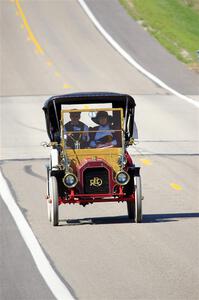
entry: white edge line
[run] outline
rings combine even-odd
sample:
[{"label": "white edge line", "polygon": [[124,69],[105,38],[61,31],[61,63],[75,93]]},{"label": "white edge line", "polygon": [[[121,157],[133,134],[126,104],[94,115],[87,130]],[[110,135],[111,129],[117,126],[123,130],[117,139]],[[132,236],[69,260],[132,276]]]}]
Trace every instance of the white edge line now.
[{"label": "white edge line", "polygon": [[199,103],[196,101],[176,91],[170,87],[158,78],[146,70],[133,59],[116,41],[108,34],[97,20],[90,10],[86,4],[84,0],[78,0],[83,9],[94,24],[96,27],[110,44],[133,66],[154,82],[171,93],[191,104],[199,108]]},{"label": "white edge line", "polygon": [[29,250],[40,273],[51,291],[58,300],[75,300],[71,294],[68,289],[60,279],[53,269],[41,248],[29,225],[23,215],[12,196],[6,181],[3,176],[0,170],[0,194],[5,204],[8,208],[19,230],[21,235],[25,242]]}]

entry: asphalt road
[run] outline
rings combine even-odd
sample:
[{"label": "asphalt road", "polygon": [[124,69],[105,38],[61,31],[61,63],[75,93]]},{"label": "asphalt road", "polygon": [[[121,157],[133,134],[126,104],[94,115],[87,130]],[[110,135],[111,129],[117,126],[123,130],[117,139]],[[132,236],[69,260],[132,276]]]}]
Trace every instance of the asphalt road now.
[{"label": "asphalt road", "polygon": [[[172,95],[149,80],[134,68],[109,45],[92,24],[77,1],[1,1],[1,89],[1,169],[13,195],[53,267],[76,299],[199,299],[199,253],[198,154],[198,111],[194,106]],[[139,130],[139,144],[130,150],[136,162],[141,165],[145,200],[143,204],[144,216],[142,224],[132,224],[128,222],[125,204],[98,204],[84,207],[76,206],[60,206],[60,227],[52,228],[47,220],[45,196],[45,166],[48,156],[48,151],[40,147],[40,141],[47,140],[44,118],[41,109],[44,101],[51,95],[79,91],[106,91],[131,93],[137,102],[136,119]],[[138,42],[136,58],[167,83],[198,100],[198,75],[192,73],[168,55],[156,56],[162,63],[161,67],[148,58],[160,49],[148,36],[145,40],[146,33],[133,22],[128,26],[130,19],[115,0],[109,1],[87,1],[92,10],[104,25],[131,55],[135,55],[135,43],[127,42],[125,37],[129,35],[129,30],[134,30],[135,37]],[[0,293],[0,299],[54,299],[52,295],[37,269],[5,205],[1,203]],[[153,45],[153,50],[147,58],[138,49]]]}]

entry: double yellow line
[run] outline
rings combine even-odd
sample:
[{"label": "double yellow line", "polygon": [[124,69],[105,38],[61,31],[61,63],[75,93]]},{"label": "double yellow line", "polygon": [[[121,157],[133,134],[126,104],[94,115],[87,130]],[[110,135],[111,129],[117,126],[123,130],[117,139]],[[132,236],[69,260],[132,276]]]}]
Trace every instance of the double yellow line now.
[{"label": "double yellow line", "polygon": [[44,51],[40,45],[36,38],[32,32],[27,20],[23,11],[20,5],[19,0],[15,0],[15,2],[18,12],[20,15],[23,21],[23,23],[28,33],[28,35],[30,39],[34,44],[36,48],[38,53],[40,54],[44,54]]}]

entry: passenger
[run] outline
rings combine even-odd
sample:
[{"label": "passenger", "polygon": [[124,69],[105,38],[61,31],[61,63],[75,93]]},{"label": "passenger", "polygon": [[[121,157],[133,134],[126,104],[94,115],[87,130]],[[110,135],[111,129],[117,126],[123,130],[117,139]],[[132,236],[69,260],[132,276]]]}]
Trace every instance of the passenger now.
[{"label": "passenger", "polygon": [[65,133],[69,132],[67,135],[67,137],[66,146],[74,149],[75,148],[86,148],[88,144],[89,140],[88,130],[88,126],[84,124],[84,123],[80,121],[81,113],[82,112],[75,111],[74,112],[70,112],[70,117],[71,121],[70,121],[64,125],[64,129]]},{"label": "passenger", "polygon": [[96,123],[100,125],[93,128],[91,128],[90,141],[91,139],[89,146],[93,148],[97,147],[101,148],[100,147],[116,146],[117,144],[117,142],[115,138],[114,137],[113,131],[109,131],[112,129],[112,117],[108,115],[109,114],[105,111],[99,111],[94,119],[93,117],[92,120]]}]

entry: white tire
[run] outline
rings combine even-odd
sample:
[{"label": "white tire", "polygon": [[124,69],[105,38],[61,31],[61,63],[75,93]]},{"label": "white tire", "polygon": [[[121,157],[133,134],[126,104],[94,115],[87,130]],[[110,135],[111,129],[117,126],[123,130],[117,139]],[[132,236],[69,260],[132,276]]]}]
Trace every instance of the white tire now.
[{"label": "white tire", "polygon": [[49,203],[49,213],[50,221],[51,221],[53,226],[58,226],[59,222],[59,217],[58,206],[59,208],[58,199],[58,189],[57,178],[54,176],[50,176],[49,180],[50,194],[50,202],[52,203]]},{"label": "white tire", "polygon": [[51,223],[51,211],[52,207],[51,209],[52,204],[50,198],[48,198],[47,201],[47,213],[48,219]]},{"label": "white tire", "polygon": [[50,194],[49,179],[49,168],[47,165],[47,180],[46,193],[47,197],[46,195],[47,199],[46,199],[47,201],[47,213],[48,219],[51,223],[51,205]]},{"label": "white tire", "polygon": [[134,178],[135,194],[135,222],[137,223],[141,223],[142,221],[142,194],[141,177],[139,176],[135,176]]}]

